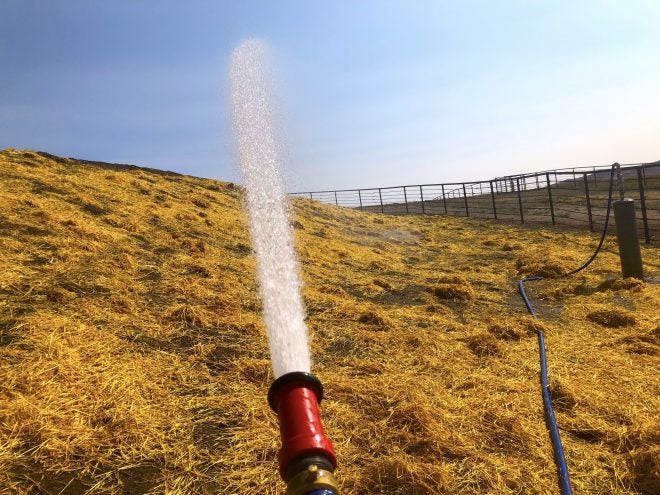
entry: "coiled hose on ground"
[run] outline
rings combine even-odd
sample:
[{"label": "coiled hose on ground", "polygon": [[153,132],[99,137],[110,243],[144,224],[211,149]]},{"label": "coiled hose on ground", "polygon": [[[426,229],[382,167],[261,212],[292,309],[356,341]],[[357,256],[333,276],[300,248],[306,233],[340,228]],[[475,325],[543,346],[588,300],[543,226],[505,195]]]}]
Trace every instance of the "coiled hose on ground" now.
[{"label": "coiled hose on ground", "polygon": [[[572,495],[572,491],[568,469],[551,400],[547,370],[547,363],[543,332],[537,329],[540,363],[540,377],[546,421],[550,432],[556,466],[558,471],[559,483],[562,495]],[[610,174],[607,207],[603,228],[598,246],[591,257],[586,262],[576,269],[561,275],[561,278],[570,276],[583,270],[593,262],[602,248],[607,232],[611,208],[614,178],[615,172],[620,165],[616,163],[612,165]],[[536,319],[537,315],[525,291],[524,282],[543,280],[545,277],[533,276],[520,279],[518,283],[518,290],[529,313]]]}]

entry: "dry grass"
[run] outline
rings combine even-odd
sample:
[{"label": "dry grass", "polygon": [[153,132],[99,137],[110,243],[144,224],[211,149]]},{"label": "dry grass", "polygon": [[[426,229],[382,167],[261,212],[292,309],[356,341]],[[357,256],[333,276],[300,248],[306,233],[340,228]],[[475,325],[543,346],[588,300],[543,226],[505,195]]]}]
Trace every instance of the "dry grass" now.
[{"label": "dry grass", "polygon": [[[658,352],[660,291],[656,284],[613,280],[620,267],[612,240],[583,276],[528,284],[541,321],[528,318],[515,290],[518,275],[553,274],[586,259],[597,240],[594,235],[519,228],[457,218],[382,217],[301,200],[294,203],[297,245],[302,265],[315,371],[327,386],[322,414],[341,461],[338,476],[345,494],[557,493],[556,475],[540,397],[535,329],[545,330],[556,412],[576,493],[607,494],[657,493],[660,481]],[[266,404],[266,391],[272,379],[254,276],[254,261],[241,208],[241,191],[235,185],[142,169],[75,162],[24,151],[8,150],[0,153],[0,233],[3,255],[0,260],[0,493],[24,494],[144,494],[275,494],[284,491],[276,469],[278,434],[275,418]],[[589,320],[596,311],[619,314],[633,316],[626,326],[613,327]],[[642,249],[648,275],[658,275],[660,258],[656,247]]]},{"label": "dry grass", "polygon": [[605,327],[614,328],[635,326],[636,320],[634,314],[624,309],[613,307],[615,308],[600,308],[590,312],[587,315],[587,319],[591,321],[599,324]]}]

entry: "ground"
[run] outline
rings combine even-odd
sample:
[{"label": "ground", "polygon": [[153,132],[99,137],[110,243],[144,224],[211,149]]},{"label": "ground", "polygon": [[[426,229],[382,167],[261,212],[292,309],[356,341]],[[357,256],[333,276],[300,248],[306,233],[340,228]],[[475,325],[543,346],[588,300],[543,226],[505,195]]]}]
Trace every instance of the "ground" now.
[{"label": "ground", "polygon": [[[303,275],[314,371],[326,385],[322,412],[328,435],[336,445],[342,494],[558,494],[556,471],[542,407],[536,329],[545,331],[553,400],[575,492],[594,494],[658,493],[660,489],[659,379],[660,329],[658,318],[660,259],[657,247],[642,247],[648,281],[621,280],[614,239],[608,239],[600,256],[588,269],[573,277],[527,284],[540,319],[528,317],[515,288],[518,277],[542,273],[551,276],[578,266],[590,256],[599,238],[594,234],[515,226],[440,216],[383,216],[295,199],[291,214]],[[0,151],[0,270],[0,493],[33,494],[277,494],[285,489],[277,474],[278,428],[265,396],[272,377],[240,187],[231,184],[145,169],[63,159],[30,151]]]}]

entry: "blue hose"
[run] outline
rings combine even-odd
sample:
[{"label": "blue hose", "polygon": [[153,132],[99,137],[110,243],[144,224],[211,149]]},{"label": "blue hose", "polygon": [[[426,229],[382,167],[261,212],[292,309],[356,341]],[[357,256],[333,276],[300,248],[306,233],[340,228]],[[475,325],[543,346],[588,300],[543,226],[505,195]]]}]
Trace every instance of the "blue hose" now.
[{"label": "blue hose", "polygon": [[336,493],[334,491],[325,489],[321,489],[319,490],[315,490],[313,491],[308,493],[307,495],[336,495]]},{"label": "blue hose", "polygon": [[[547,370],[547,360],[543,334],[542,330],[537,330],[540,362],[540,376],[546,421],[549,428],[558,475],[562,495],[572,495],[572,491],[568,469],[551,400]],[[612,167],[610,175],[607,208],[603,229],[598,246],[591,257],[586,262],[576,269],[561,275],[562,278],[575,274],[584,269],[591,264],[602,248],[607,232],[611,208],[611,204],[615,171],[619,165],[615,163]],[[518,283],[519,292],[529,313],[536,319],[537,315],[525,291],[524,282],[543,280],[545,277],[533,276],[520,279]]]},{"label": "blue hose", "polygon": [[520,294],[529,313],[530,313],[536,320],[537,316],[533,307],[525,291],[524,287],[524,283],[528,281],[532,281],[543,280],[543,277],[529,277],[519,280],[518,286]]},{"label": "blue hose", "polygon": [[[560,488],[562,495],[571,495],[572,493],[568,469],[551,400],[547,370],[547,360],[546,356],[543,331],[537,329],[540,363],[540,377],[546,421],[550,432],[556,466],[558,471]],[[531,281],[542,280],[544,277],[529,277],[520,280],[518,285],[520,293],[527,308],[531,315],[536,319],[536,314],[532,305],[524,289],[524,282]]]}]

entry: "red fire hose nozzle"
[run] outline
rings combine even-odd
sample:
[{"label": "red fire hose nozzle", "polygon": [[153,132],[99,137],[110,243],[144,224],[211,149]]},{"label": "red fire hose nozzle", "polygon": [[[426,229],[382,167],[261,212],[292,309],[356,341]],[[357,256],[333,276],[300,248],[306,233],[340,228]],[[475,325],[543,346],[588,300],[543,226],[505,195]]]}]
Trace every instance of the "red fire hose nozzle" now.
[{"label": "red fire hose nozzle", "polygon": [[[338,493],[336,481],[332,474],[337,464],[334,448],[330,440],[324,433],[320,416],[319,405],[323,397],[323,387],[317,377],[308,372],[292,372],[281,376],[274,381],[268,392],[268,401],[271,408],[278,414],[282,444],[279,454],[279,462],[280,474],[290,487],[288,493],[309,493],[317,489],[326,489]],[[306,487],[291,487],[292,483],[296,485],[304,483]],[[312,471],[315,476],[309,476]]]}]

